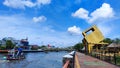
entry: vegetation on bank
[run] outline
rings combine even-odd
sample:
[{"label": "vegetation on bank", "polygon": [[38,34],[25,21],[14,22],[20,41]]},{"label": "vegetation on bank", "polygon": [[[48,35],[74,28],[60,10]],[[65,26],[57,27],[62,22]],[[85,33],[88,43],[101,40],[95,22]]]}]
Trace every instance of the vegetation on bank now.
[{"label": "vegetation on bank", "polygon": [[[71,46],[63,48],[54,47],[52,48],[48,48],[46,45],[42,45],[35,48],[30,48],[33,50],[43,49],[44,50],[57,50],[55,51],[60,50],[73,50],[80,51],[82,48],[83,50],[84,44],[79,42],[80,43],[78,43],[73,46]],[[0,50],[11,49],[13,49],[15,45],[16,44],[13,44],[11,40],[7,40],[5,44],[4,45],[0,45]],[[105,38],[103,41],[103,42],[111,44],[111,43],[115,43],[119,44],[120,43],[120,39],[119,38],[113,39],[113,40],[109,38]]]},{"label": "vegetation on bank", "polygon": [[11,40],[7,40],[4,45],[0,45],[0,50],[11,49],[13,49],[15,45],[16,44],[13,44]]},{"label": "vegetation on bank", "polygon": [[[118,38],[114,39],[106,38],[102,41],[109,44],[113,43],[120,44],[120,39]],[[79,51],[84,47],[84,44],[79,42],[80,43],[75,44],[73,47],[74,50]]]},{"label": "vegetation on bank", "polygon": [[105,38],[103,41],[103,42],[111,44],[112,43],[120,44],[120,39],[119,38],[113,39],[113,40],[109,38]]},{"label": "vegetation on bank", "polygon": [[75,44],[73,48],[77,51],[81,50],[84,46],[83,43],[78,43],[76,44]]}]

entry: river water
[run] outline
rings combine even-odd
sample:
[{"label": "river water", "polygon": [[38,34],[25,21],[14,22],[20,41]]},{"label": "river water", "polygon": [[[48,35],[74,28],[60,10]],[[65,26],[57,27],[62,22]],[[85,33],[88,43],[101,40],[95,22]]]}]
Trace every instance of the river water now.
[{"label": "river water", "polygon": [[25,54],[26,58],[22,60],[16,60],[10,61],[6,60],[2,57],[4,57],[4,54],[0,54],[0,68],[62,68],[62,57],[66,54],[68,53],[66,52],[62,51],[64,52],[50,52],[46,53],[42,52],[32,53],[27,53]]}]

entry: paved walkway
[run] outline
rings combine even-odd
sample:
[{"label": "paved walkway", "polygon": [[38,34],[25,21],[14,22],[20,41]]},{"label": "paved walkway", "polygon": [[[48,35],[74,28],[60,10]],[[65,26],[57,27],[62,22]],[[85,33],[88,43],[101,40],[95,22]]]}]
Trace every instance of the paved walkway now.
[{"label": "paved walkway", "polygon": [[[79,61],[80,67],[80,68],[120,68],[120,67],[118,67],[109,63],[105,62],[100,60],[87,55],[77,52],[76,56],[79,58],[77,58]],[[78,61],[77,63],[74,64],[78,65]],[[79,68],[79,67],[75,67],[75,68]]]}]

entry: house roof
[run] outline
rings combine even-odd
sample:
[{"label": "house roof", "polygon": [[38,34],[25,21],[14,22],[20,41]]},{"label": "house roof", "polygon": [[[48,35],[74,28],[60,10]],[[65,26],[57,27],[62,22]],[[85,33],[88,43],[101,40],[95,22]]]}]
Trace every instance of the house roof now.
[{"label": "house roof", "polygon": [[112,43],[111,44],[106,47],[120,47],[120,44]]}]

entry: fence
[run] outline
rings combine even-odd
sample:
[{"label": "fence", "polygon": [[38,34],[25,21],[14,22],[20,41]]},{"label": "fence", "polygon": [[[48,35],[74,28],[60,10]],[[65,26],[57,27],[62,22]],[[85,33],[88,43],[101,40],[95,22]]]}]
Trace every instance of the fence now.
[{"label": "fence", "polygon": [[104,61],[114,64],[120,66],[120,53],[116,52],[112,52],[101,50],[102,51],[98,50],[100,51],[94,51],[94,50],[89,54],[92,56]]}]

